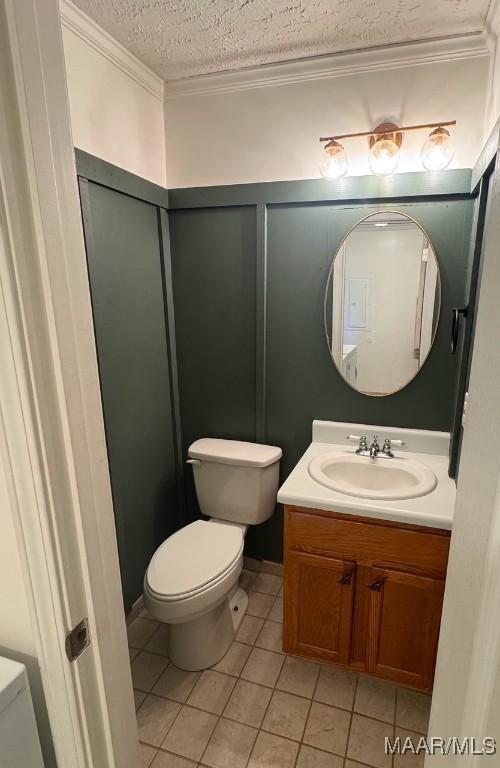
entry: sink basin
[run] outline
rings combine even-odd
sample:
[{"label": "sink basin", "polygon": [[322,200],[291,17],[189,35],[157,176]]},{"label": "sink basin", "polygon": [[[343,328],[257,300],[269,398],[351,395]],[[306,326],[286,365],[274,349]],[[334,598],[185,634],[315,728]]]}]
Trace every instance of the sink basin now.
[{"label": "sink basin", "polygon": [[397,499],[407,499],[422,496],[431,492],[436,486],[437,480],[433,471],[418,462],[404,458],[373,458],[351,454],[335,452],[323,454],[311,460],[308,467],[311,477],[320,484],[338,492],[356,497],[386,500]]}]

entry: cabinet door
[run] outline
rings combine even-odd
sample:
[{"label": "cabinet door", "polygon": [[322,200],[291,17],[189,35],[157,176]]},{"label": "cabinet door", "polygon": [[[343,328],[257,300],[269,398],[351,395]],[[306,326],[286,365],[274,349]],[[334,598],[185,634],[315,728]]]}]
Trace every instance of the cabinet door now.
[{"label": "cabinet door", "polygon": [[433,680],[444,588],[444,580],[374,567],[370,584],[370,599],[367,662],[367,671],[382,677],[423,689],[431,689]]},{"label": "cabinet door", "polygon": [[349,664],[355,570],[355,564],[349,561],[293,552],[287,552],[285,589],[284,644],[286,651]]}]

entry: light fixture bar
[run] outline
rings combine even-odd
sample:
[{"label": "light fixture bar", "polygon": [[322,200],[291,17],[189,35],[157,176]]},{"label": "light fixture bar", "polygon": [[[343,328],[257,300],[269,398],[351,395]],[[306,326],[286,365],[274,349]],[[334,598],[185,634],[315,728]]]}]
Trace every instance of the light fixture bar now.
[{"label": "light fixture bar", "polygon": [[[349,138],[362,137],[383,136],[389,132],[385,130],[372,130],[374,131],[369,131],[345,134],[327,137],[320,137],[319,142],[325,142],[336,141]],[[447,121],[434,123],[424,124],[402,127],[397,127],[397,131],[398,133],[435,128],[444,127],[456,125],[456,119],[451,121]]]}]

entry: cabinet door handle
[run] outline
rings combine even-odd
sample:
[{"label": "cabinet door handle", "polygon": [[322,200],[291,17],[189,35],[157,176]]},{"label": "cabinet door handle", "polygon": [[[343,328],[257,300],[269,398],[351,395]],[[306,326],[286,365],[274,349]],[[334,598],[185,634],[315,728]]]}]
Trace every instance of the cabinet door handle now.
[{"label": "cabinet door handle", "polygon": [[353,568],[348,572],[342,576],[338,583],[342,585],[351,585],[355,569]]},{"label": "cabinet door handle", "polygon": [[369,585],[369,590],[380,592],[387,578],[388,577],[383,577],[381,578],[376,580]]}]

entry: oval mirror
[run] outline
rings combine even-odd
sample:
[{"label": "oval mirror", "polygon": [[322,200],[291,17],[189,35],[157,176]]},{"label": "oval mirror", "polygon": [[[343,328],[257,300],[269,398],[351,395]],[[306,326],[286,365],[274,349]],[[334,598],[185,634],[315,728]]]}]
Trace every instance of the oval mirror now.
[{"label": "oval mirror", "polygon": [[413,219],[399,212],[379,212],[365,217],[347,234],[334,257],[327,281],[324,306],[324,320],[328,347],[333,361],[346,382],[356,390],[366,395],[383,396],[396,392],[411,382],[425,362],[434,342],[439,319],[441,295],[439,265],[429,236]]}]

